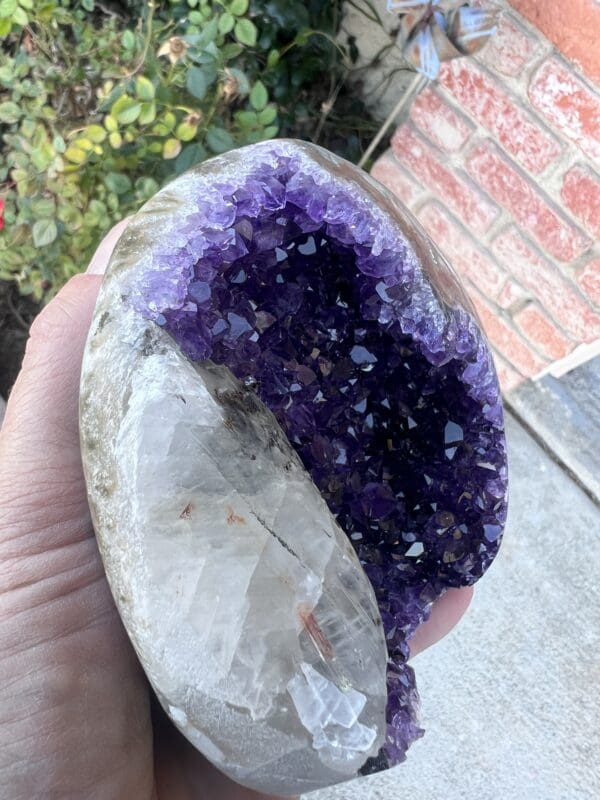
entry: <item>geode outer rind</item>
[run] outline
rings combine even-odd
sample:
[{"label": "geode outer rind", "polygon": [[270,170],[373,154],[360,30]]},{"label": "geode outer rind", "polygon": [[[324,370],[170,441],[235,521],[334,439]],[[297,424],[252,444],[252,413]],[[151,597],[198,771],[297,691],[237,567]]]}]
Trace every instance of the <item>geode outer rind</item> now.
[{"label": "geode outer rind", "polygon": [[[174,442],[194,460],[193,446],[173,430],[158,444],[144,428],[126,436],[142,417],[150,418],[148,395],[156,390],[170,417],[179,413],[170,398],[178,393],[156,368],[140,380],[140,360],[156,358],[155,348],[165,349],[178,375],[197,364],[192,393],[204,393],[207,359],[230,370],[242,382],[239,389],[270,408],[311,478],[354,546],[375,591],[388,645],[387,728],[379,754],[362,755],[362,773],[402,761],[407,747],[420,734],[413,672],[407,664],[409,638],[446,587],[468,584],[479,578],[497,553],[506,512],[506,466],[501,401],[490,353],[471,307],[449,267],[407,211],[362,171],[314,146],[280,140],[246,148],[208,162],[182,176],[148,202],[119,241],[106,278],[89,341],[82,380],[82,443],[92,511],[115,599],[150,678],[171,717],[205,754],[239,781],[267,791],[297,792],[346,778],[357,769],[340,770],[339,754],[347,755],[348,735],[317,737],[325,716],[312,716],[312,738],[298,763],[289,768],[289,752],[255,775],[249,766],[268,755],[267,737],[250,753],[214,747],[219,725],[213,718],[197,724],[204,731],[194,738],[170,699],[178,687],[164,685],[169,676],[155,674],[127,601],[128,564],[136,550],[117,531],[131,511],[137,489],[156,488],[151,514],[140,527],[149,530],[160,515],[161,483],[140,466],[153,456],[149,441],[167,464]],[[298,665],[297,674],[285,691],[306,723],[306,686],[318,694],[321,677]],[[352,704],[351,742],[361,741],[360,703]],[[363,695],[377,705],[377,671],[373,665]],[[376,639],[360,627],[360,646],[377,651]],[[332,654],[316,632],[317,647],[327,670]],[[350,564],[365,610],[370,602]],[[141,440],[146,459],[130,460]],[[319,757],[317,771],[306,754],[311,747]],[[134,477],[123,491],[124,469]],[[193,417],[187,412],[185,425],[193,427]],[[160,428],[161,411],[153,421]]]}]

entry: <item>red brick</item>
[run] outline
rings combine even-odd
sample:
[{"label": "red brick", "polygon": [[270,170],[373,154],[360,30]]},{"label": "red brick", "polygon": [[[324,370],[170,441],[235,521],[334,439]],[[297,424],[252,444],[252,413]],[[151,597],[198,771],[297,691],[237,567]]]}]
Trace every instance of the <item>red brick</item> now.
[{"label": "red brick", "polygon": [[552,206],[550,200],[509,161],[492,142],[488,141],[476,149],[469,158],[468,169],[471,174],[492,197],[504,206],[523,227],[530,231],[540,244],[555,258],[562,261],[571,261],[587,250],[591,244],[591,240],[556,210]]},{"label": "red brick", "polygon": [[546,366],[546,362],[539,357],[528,345],[525,341],[497,311],[478,295],[472,295],[474,301],[485,331],[491,343],[504,357],[514,367],[525,377],[531,377],[537,374]]},{"label": "red brick", "polygon": [[529,87],[529,97],[533,106],[562,134],[576,143],[583,152],[591,158],[600,160],[600,95],[591,91],[575,74],[557,59],[553,58],[544,62],[536,73]]},{"label": "red brick", "polygon": [[440,72],[440,83],[450,91],[463,108],[469,111],[481,125],[487,129],[498,143],[527,169],[534,174],[540,173],[560,155],[562,147],[558,140],[541,127],[539,122],[513,98],[506,92],[502,86],[473,62],[466,59],[458,59],[444,64]]},{"label": "red brick", "polygon": [[600,176],[585,167],[576,165],[566,175],[564,179],[561,196],[567,208],[582,221],[589,231],[597,237],[600,237]]},{"label": "red brick", "polygon": [[419,95],[414,102],[411,111],[411,119],[424,134],[430,140],[442,150],[450,153],[459,151],[472,134],[473,127],[467,120],[444,101],[436,92],[429,88]]},{"label": "red brick", "polygon": [[511,77],[519,76],[540,50],[540,41],[527,34],[507,13],[501,13],[499,17],[497,34],[490,39],[477,58],[484,63],[493,71]]},{"label": "red brick", "polygon": [[449,261],[462,276],[469,278],[487,297],[496,297],[507,276],[490,254],[484,253],[463,227],[447,212],[436,203],[430,201],[420,211],[418,215],[420,220],[432,238],[444,253]]},{"label": "red brick", "polygon": [[560,360],[575,348],[575,344],[560,331],[536,305],[530,303],[513,317],[515,322],[525,337],[546,357],[552,360]]},{"label": "red brick", "polygon": [[371,170],[371,175],[386,187],[402,201],[405,205],[410,206],[422,191],[422,190],[401,166],[398,161],[392,153],[385,153],[376,161]]},{"label": "red brick", "polygon": [[597,0],[510,0],[511,4],[543,33],[571,60],[581,67],[592,80],[600,82],[600,49],[598,45],[600,38],[600,5]]},{"label": "red brick", "polygon": [[514,309],[518,305],[523,304],[529,294],[517,283],[511,279],[508,279],[497,296],[496,303],[502,308],[506,310]]},{"label": "red brick", "polygon": [[578,283],[581,289],[594,304],[600,307],[600,258],[597,258],[584,266],[577,276]]},{"label": "red brick", "polygon": [[563,329],[576,340],[582,342],[591,342],[600,336],[600,315],[593,311],[581,296],[560,274],[553,265],[541,256],[516,228],[511,227],[498,236],[493,244],[493,251],[511,274],[530,290],[559,325]]},{"label": "red brick", "polygon": [[455,212],[462,222],[477,233],[486,233],[498,215],[498,208],[464,176],[441,162],[433,148],[424,141],[410,125],[406,124],[397,129],[392,139],[392,148],[398,159],[420,180],[441,198]]}]

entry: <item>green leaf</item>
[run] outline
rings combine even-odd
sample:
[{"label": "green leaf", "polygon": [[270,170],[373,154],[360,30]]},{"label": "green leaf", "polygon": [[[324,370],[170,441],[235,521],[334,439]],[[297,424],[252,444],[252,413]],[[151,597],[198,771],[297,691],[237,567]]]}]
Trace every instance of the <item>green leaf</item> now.
[{"label": "green leaf", "polygon": [[186,86],[189,92],[195,97],[200,100],[204,99],[209,85],[205,71],[199,67],[193,67],[187,71]]},{"label": "green leaf", "polygon": [[18,105],[15,102],[7,101],[0,104],[0,122],[8,124],[12,124],[17,122],[21,115],[21,111]]},{"label": "green leaf", "polygon": [[32,0],[18,0],[19,5],[28,10],[33,10],[34,6],[34,1]]},{"label": "green leaf", "polygon": [[120,124],[127,125],[135,121],[141,112],[141,104],[133,98],[127,95],[123,95],[111,106],[111,116],[115,117]]},{"label": "green leaf", "polygon": [[235,118],[238,123],[242,128],[247,129],[251,129],[257,126],[258,122],[258,116],[256,112],[252,111],[246,111],[242,110],[235,113]]},{"label": "green leaf", "polygon": [[90,211],[96,215],[101,216],[105,214],[107,210],[105,204],[100,201],[94,199],[90,202],[89,207]]},{"label": "green leaf", "polygon": [[257,40],[257,30],[253,22],[245,18],[237,21],[235,26],[234,33],[237,40],[242,44],[251,47],[255,47]]},{"label": "green leaf", "polygon": [[79,210],[74,205],[62,205],[58,211],[58,218],[62,223],[66,225],[69,230],[75,230],[81,226],[82,222],[82,216]]},{"label": "green leaf", "polygon": [[276,136],[279,130],[279,125],[273,125],[265,128],[263,132],[264,138],[268,139],[272,138]]},{"label": "green leaf", "polygon": [[118,130],[118,125],[117,121],[113,116],[107,115],[104,120],[104,125],[106,129],[109,133],[114,132]]},{"label": "green leaf", "polygon": [[207,152],[203,146],[197,143],[193,143],[186,146],[177,158],[175,164],[175,170],[177,174],[179,174],[185,171],[197,163],[199,163],[207,158]]},{"label": "green leaf", "polygon": [[[209,19],[203,24],[199,43],[201,48],[205,48],[216,39],[218,32],[218,20],[216,16]],[[208,14],[212,14],[211,10]]]},{"label": "green leaf", "polygon": [[278,50],[272,49],[269,53],[267,59],[267,68],[272,69],[278,65],[280,58],[280,54]]},{"label": "green leaf", "polygon": [[52,243],[56,238],[58,233],[56,224],[54,219],[40,219],[34,223],[32,230],[33,240],[35,247],[40,248],[45,247]]},{"label": "green leaf", "polygon": [[40,198],[31,202],[31,211],[35,218],[53,218],[55,213],[55,203],[53,199],[49,198]]},{"label": "green leaf", "polygon": [[37,148],[34,148],[31,152],[31,162],[38,172],[44,172],[52,161],[54,157],[54,153],[51,148],[41,146]]},{"label": "green leaf", "polygon": [[152,102],[146,102],[142,104],[141,112],[139,118],[139,125],[147,125],[151,123],[155,120],[156,116],[156,106],[153,100]]},{"label": "green leaf", "polygon": [[262,111],[266,106],[268,102],[268,93],[266,88],[262,82],[259,80],[255,82],[250,94],[249,98],[251,106],[257,111]]},{"label": "green leaf", "polygon": [[107,205],[109,209],[114,212],[119,208],[120,202],[119,198],[117,194],[110,192],[106,199]]},{"label": "green leaf", "polygon": [[155,94],[155,88],[152,82],[144,76],[139,76],[136,80],[136,94],[139,99],[143,101],[153,101]]},{"label": "green leaf", "polygon": [[104,183],[108,190],[118,195],[123,194],[130,190],[132,187],[131,179],[126,175],[121,173],[109,172],[104,178]]},{"label": "green leaf", "polygon": [[176,124],[176,116],[170,111],[166,111],[158,121],[156,125],[152,128],[152,133],[159,136],[166,136],[173,130]]},{"label": "green leaf", "polygon": [[222,153],[228,151],[236,146],[235,141],[229,132],[222,128],[213,127],[208,130],[206,138],[207,144],[214,153]]},{"label": "green leaf", "polygon": [[64,155],[67,159],[73,163],[78,164],[83,164],[86,160],[87,156],[86,151],[74,145],[70,145],[66,150]]},{"label": "green leaf", "polygon": [[277,115],[277,107],[272,104],[262,110],[258,115],[258,120],[261,125],[269,125],[276,119]]},{"label": "green leaf", "polygon": [[175,133],[176,137],[181,141],[187,142],[192,140],[196,135],[198,129],[198,125],[193,125],[183,120],[177,127]]},{"label": "green leaf", "polygon": [[12,16],[17,8],[17,0],[0,0],[0,18],[8,18]]},{"label": "green leaf", "polygon": [[229,9],[232,14],[236,16],[242,16],[247,12],[249,4],[248,0],[232,0],[229,6]]},{"label": "green leaf", "polygon": [[225,63],[234,59],[238,57],[243,51],[243,47],[238,43],[229,43],[224,45],[220,50],[222,59]]},{"label": "green leaf", "polygon": [[150,198],[159,188],[158,182],[149,176],[139,177],[135,182],[135,188],[137,195],[142,199]]},{"label": "green leaf", "polygon": [[101,126],[96,124],[91,124],[86,127],[85,132],[86,134],[92,142],[98,144],[102,142],[106,137],[107,133],[105,129]]},{"label": "green leaf", "polygon": [[18,7],[15,11],[12,16],[12,22],[21,26],[25,26],[29,24],[29,19],[26,11],[22,8]]},{"label": "green leaf", "polygon": [[232,31],[235,25],[235,19],[233,15],[227,12],[222,14],[219,18],[218,25],[218,29],[221,34],[225,35]]},{"label": "green leaf", "polygon": [[174,138],[166,140],[163,146],[162,154],[164,159],[172,159],[177,157],[181,151],[182,146],[180,141]]},{"label": "green leaf", "polygon": [[93,150],[93,142],[85,138],[81,137],[74,141],[74,146],[87,152]]},{"label": "green leaf", "polygon": [[12,27],[12,23],[10,17],[5,19],[0,19],[0,37],[7,36],[11,31]]},{"label": "green leaf", "polygon": [[113,149],[117,149],[121,147],[122,143],[122,135],[118,132],[111,132],[109,135],[109,143]]},{"label": "green leaf", "polygon": [[126,28],[122,35],[122,41],[123,47],[127,50],[135,50],[136,40],[134,32]]},{"label": "green leaf", "polygon": [[95,4],[94,0],[82,0],[82,6],[85,10],[89,12],[93,12]]}]

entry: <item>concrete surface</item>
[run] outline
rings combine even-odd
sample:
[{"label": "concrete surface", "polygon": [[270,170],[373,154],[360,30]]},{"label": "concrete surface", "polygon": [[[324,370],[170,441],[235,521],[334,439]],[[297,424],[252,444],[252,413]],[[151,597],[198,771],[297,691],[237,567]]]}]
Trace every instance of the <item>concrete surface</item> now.
[{"label": "concrete surface", "polygon": [[393,770],[309,795],[310,800],[593,800],[600,798],[600,579],[600,514],[597,506],[511,417],[508,421],[511,475],[511,505],[505,542],[497,561],[478,586],[473,606],[459,627],[442,642],[414,659],[422,697],[425,737],[411,748],[407,762]]},{"label": "concrete surface", "polygon": [[[559,376],[550,373],[535,381],[527,381],[510,393],[508,403],[528,429],[533,431],[577,479],[596,501],[600,503],[600,391],[600,354],[574,369]],[[557,373],[558,364],[552,370]]]}]

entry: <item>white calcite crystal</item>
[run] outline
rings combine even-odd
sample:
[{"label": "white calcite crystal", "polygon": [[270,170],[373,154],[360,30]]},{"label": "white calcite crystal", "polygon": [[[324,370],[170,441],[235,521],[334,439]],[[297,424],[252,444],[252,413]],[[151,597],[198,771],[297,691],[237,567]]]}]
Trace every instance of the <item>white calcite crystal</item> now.
[{"label": "white calcite crystal", "polygon": [[350,544],[274,418],[252,391],[237,381],[225,367],[190,362],[159,327],[141,317],[120,300],[118,269],[107,278],[92,328],[82,377],[81,426],[85,470],[96,532],[115,601],[148,678],[171,720],[204,755],[236,781],[266,792],[294,795],[355,776],[368,758],[376,756],[385,737],[386,646],[375,594]]}]

